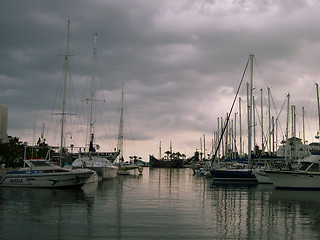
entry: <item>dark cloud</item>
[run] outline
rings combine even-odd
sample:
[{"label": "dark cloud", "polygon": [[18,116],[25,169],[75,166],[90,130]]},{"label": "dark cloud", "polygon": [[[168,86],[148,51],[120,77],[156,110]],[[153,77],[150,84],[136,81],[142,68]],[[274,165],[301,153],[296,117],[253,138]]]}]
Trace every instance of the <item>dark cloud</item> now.
[{"label": "dark cloud", "polygon": [[[32,142],[34,124],[37,136],[44,122],[47,127],[60,124],[51,113],[58,112],[62,102],[57,91],[62,86],[64,62],[62,56],[65,52],[67,20],[71,20],[70,35],[70,45],[68,95],[68,111],[77,112],[79,117],[67,120],[71,130],[74,124],[78,135],[71,140],[80,139],[79,145],[84,144],[88,106],[82,100],[89,97],[92,71],[93,33],[98,33],[97,50],[96,98],[106,99],[105,106],[96,108],[96,135],[105,151],[115,147],[119,122],[119,107],[121,96],[121,83],[125,84],[127,115],[126,123],[131,125],[127,135],[128,143],[137,146],[136,154],[147,158],[149,153],[156,154],[161,139],[167,147],[172,140],[176,150],[191,155],[199,145],[199,138],[206,134],[210,139],[216,127],[218,117],[224,117],[229,110],[250,52],[254,53],[258,64],[255,68],[255,96],[260,100],[260,88],[266,93],[269,86],[277,108],[281,108],[287,93],[291,92],[292,100],[299,108],[306,103],[313,103],[312,90],[318,77],[318,58],[320,50],[320,35],[317,30],[320,6],[317,1],[207,1],[146,1],[142,0],[98,1],[1,1],[0,18],[1,39],[0,44],[0,103],[9,107],[9,134],[19,136],[25,141]],[[243,112],[245,116],[246,89],[244,84],[240,92],[244,103]],[[257,100],[258,108],[261,102]]]}]

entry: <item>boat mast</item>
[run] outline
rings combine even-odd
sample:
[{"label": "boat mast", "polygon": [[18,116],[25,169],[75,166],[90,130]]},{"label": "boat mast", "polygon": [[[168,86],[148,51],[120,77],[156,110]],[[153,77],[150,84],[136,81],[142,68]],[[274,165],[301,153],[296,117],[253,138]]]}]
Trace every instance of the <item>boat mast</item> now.
[{"label": "boat mast", "polygon": [[274,117],[273,115],[271,120],[272,124],[272,154],[276,153],[275,152],[275,124]]},{"label": "boat mast", "polygon": [[205,139],[205,133],[203,136],[203,141],[204,155],[204,160],[206,160],[206,152]]},{"label": "boat mast", "polygon": [[264,136],[263,121],[263,114],[264,116],[263,107],[263,89],[260,89],[261,93],[261,150],[262,150],[261,154],[264,155]]},{"label": "boat mast", "polygon": [[236,125],[238,124],[236,124],[237,118],[237,113],[235,113],[234,120],[234,155],[235,153],[234,159],[238,158],[237,157],[237,151],[238,153],[237,148],[237,139],[236,141],[237,135],[237,129]]},{"label": "boat mast", "polygon": [[95,33],[93,34],[94,38],[94,42],[93,57],[93,61],[92,78],[91,83],[90,98],[88,99],[90,102],[90,107],[89,126],[89,160],[93,159],[92,158],[92,152],[96,151],[95,150],[93,145],[94,139],[94,132],[93,113],[93,101],[95,101],[94,97],[95,93],[95,78],[96,70],[95,66],[96,60],[96,47],[97,37],[97,33]]},{"label": "boat mast", "polygon": [[62,159],[64,144],[64,131],[65,113],[66,95],[66,89],[67,75],[68,59],[69,37],[69,32],[70,20],[68,20],[67,31],[67,32],[66,51],[64,57],[65,57],[64,66],[64,80],[63,99],[62,103],[61,122],[61,126],[60,151],[60,161],[59,163],[61,167],[62,165]]},{"label": "boat mast", "polygon": [[269,125],[269,132],[268,130],[269,138],[269,152],[271,155],[271,113],[270,98],[270,89],[268,86],[267,90],[268,96],[268,109]]},{"label": "boat mast", "polygon": [[254,155],[256,155],[257,154],[256,149],[256,122],[255,107],[256,109],[255,103],[255,99],[253,95],[253,111],[252,109],[253,113],[253,147]]},{"label": "boat mast", "polygon": [[248,117],[247,121],[248,131],[248,164],[250,167],[251,157],[251,135],[250,128],[251,130],[250,117],[250,99],[249,94],[250,96],[249,89],[249,84],[247,81],[246,85],[247,89],[247,113]]},{"label": "boat mast", "polygon": [[288,93],[287,98],[287,114],[286,127],[286,131],[285,135],[286,139],[285,152],[285,161],[289,160],[288,159],[288,149],[289,145],[288,140],[288,133],[289,121],[289,117],[290,101],[290,93]]},{"label": "boat mast", "polygon": [[316,87],[317,97],[318,113],[319,128],[317,136],[318,136],[319,139],[320,124],[320,109],[319,96],[319,92],[318,83],[315,83]]},{"label": "boat mast", "polygon": [[[214,156],[211,162],[211,167],[216,158],[219,148],[223,140],[223,136],[227,127],[227,124],[229,120],[229,117],[227,117],[225,125],[221,129],[221,135],[219,139],[218,145],[215,151]],[[238,94],[242,83],[249,63],[249,58],[245,67],[245,69],[242,76],[240,83],[236,92],[235,98],[234,99],[228,116],[230,116],[232,112],[234,105],[237,99]],[[221,124],[223,125],[222,121],[221,119]],[[223,147],[223,144],[222,145]]]},{"label": "boat mast", "polygon": [[[217,148],[220,135],[220,120],[219,122],[220,118],[218,116],[217,121],[217,129],[218,129],[217,133],[216,144],[215,143],[216,147]],[[218,150],[218,158],[219,160],[221,155],[220,154],[220,147]]]},{"label": "boat mast", "polygon": [[123,118],[124,94],[124,83],[122,83],[122,90],[121,101],[120,118],[119,132],[118,137],[118,150],[120,151],[119,160],[120,158],[120,163],[123,162],[123,130]]},{"label": "boat mast", "polygon": [[241,121],[241,103],[242,105],[241,101],[241,97],[239,97],[239,128],[240,140],[239,138],[240,144],[240,159],[242,156],[242,128],[241,124],[242,126]]},{"label": "boat mast", "polygon": [[252,54],[250,54],[251,65],[250,78],[250,85],[249,82],[247,86],[248,96],[248,165],[251,166],[251,160],[252,138],[252,115],[253,94],[252,95],[253,87],[253,65],[254,55]]},{"label": "boat mast", "polygon": [[292,107],[292,129],[293,145],[293,151],[294,149],[292,156],[293,154],[293,159],[296,159],[297,157],[296,140],[296,110],[295,105],[290,106]]},{"label": "boat mast", "polygon": [[303,128],[303,154],[304,158],[306,156],[305,149],[305,110],[303,106],[302,109],[302,114]]}]

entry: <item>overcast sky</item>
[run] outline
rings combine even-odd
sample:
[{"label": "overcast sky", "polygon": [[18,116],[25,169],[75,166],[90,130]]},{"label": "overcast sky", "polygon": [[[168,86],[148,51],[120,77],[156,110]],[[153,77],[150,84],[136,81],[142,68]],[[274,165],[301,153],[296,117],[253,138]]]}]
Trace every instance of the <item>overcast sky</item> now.
[{"label": "overcast sky", "polygon": [[[8,106],[8,135],[19,137],[30,144],[40,136],[43,123],[45,127],[45,137],[50,145],[59,145],[59,130],[57,116],[52,114],[61,112],[61,82],[63,78],[64,57],[58,56],[65,54],[67,30],[67,21],[70,20],[70,39],[67,102],[67,111],[78,113],[67,117],[66,145],[84,146],[88,105],[82,100],[89,97],[93,54],[93,33],[97,33],[97,52],[96,97],[106,102],[99,101],[95,110],[95,128],[96,142],[107,152],[116,146],[120,114],[119,109],[121,101],[121,86],[124,82],[126,108],[124,122],[125,128],[125,156],[137,155],[147,161],[149,153],[158,156],[160,140],[163,152],[169,150],[169,145],[172,140],[173,151],[183,153],[190,157],[200,146],[200,139],[206,134],[206,148],[210,149],[213,133],[217,128],[217,117],[225,117],[230,108],[250,53],[255,54],[254,93],[259,114],[261,87],[266,101],[266,88],[270,87],[276,107],[273,114],[280,111],[289,91],[291,95],[291,103],[296,105],[299,117],[303,105],[309,110],[309,118],[316,112],[314,83],[319,81],[320,37],[320,1],[287,0],[283,1],[207,0],[163,0],[159,1],[139,0],[16,1],[1,1],[0,16],[1,35],[0,42],[0,104]],[[246,88],[244,83],[240,91],[243,101],[243,129],[246,121]],[[308,127],[311,132],[309,142],[319,128],[310,119]],[[239,112],[237,103],[234,112]],[[283,131],[286,123],[281,122]]]}]

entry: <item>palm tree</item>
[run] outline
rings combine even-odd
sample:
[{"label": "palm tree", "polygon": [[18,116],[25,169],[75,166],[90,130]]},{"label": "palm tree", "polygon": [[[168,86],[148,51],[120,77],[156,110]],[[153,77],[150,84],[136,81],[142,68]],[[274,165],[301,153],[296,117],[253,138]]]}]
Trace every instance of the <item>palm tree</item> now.
[{"label": "palm tree", "polygon": [[[165,153],[167,156],[167,158],[168,160],[171,153],[172,155],[171,151],[166,151]],[[171,157],[172,157],[172,156],[171,155]]]}]

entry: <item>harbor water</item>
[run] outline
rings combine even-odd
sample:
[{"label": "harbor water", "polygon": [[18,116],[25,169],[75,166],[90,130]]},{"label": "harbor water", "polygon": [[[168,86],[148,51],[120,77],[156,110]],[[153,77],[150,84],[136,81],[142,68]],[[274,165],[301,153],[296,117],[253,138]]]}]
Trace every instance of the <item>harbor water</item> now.
[{"label": "harbor water", "polygon": [[258,239],[320,239],[320,191],[297,191],[275,190],[272,185],[212,185],[212,179],[194,175],[190,169],[171,169],[145,168],[142,175],[119,176],[115,179],[87,185],[81,190],[0,188],[0,240],[22,239],[26,240],[37,239],[78,239],[128,239],[132,240],[153,239]]}]

